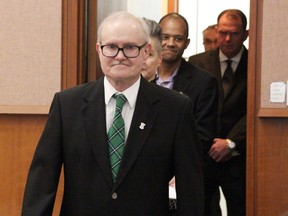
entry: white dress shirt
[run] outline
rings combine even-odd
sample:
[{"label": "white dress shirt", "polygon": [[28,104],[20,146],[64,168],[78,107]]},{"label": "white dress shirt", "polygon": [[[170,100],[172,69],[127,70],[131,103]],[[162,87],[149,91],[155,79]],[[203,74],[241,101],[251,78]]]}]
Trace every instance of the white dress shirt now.
[{"label": "white dress shirt", "polygon": [[[241,59],[242,54],[244,50],[244,47],[242,47],[242,48],[238,53],[237,55],[236,55],[232,58],[229,59],[232,60],[231,65],[234,74],[236,70]],[[226,60],[228,60],[228,57],[224,55],[224,54],[220,49],[219,54],[219,55],[221,70],[221,77],[223,77],[225,71],[227,66],[227,64]]]},{"label": "white dress shirt", "polygon": [[124,105],[122,111],[122,115],[124,120],[125,126],[125,141],[127,141],[127,139],[130,128],[131,123],[135,108],[137,96],[138,94],[140,83],[140,75],[139,78],[131,87],[122,92],[118,92],[108,81],[106,77],[104,77],[104,90],[106,109],[106,129],[107,133],[113,121],[115,110],[116,103],[116,99],[112,97],[115,93],[120,93],[124,94],[127,99],[127,101]]}]

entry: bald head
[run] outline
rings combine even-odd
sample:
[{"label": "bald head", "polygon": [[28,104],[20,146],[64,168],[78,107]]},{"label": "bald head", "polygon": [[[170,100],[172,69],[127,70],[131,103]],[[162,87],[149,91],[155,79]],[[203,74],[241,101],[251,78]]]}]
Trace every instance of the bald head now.
[{"label": "bald head", "polygon": [[161,23],[165,20],[170,19],[181,20],[184,24],[185,28],[184,30],[186,35],[185,35],[188,39],[189,35],[189,26],[187,20],[181,15],[177,13],[169,13],[167,14],[160,19],[159,23],[161,26]]},{"label": "bald head", "polygon": [[149,35],[148,28],[145,22],[141,18],[137,17],[132,14],[125,11],[121,11],[119,12],[115,12],[111,14],[102,21],[98,29],[98,35],[97,42],[101,42],[103,38],[103,32],[106,27],[110,26],[123,26],[123,30],[128,25],[129,28],[131,28],[139,33],[143,39],[143,41],[148,41],[149,39]]}]

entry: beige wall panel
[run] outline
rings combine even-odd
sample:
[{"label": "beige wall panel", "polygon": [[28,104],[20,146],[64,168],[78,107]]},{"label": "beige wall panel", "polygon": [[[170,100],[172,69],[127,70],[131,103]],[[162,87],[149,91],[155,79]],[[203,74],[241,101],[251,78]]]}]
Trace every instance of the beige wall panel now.
[{"label": "beige wall panel", "polygon": [[261,108],[287,108],[286,103],[271,103],[269,95],[270,93],[270,82],[277,82],[281,81],[285,82],[288,81],[288,70],[287,72],[288,64],[287,58],[288,56],[288,50],[286,45],[288,36],[288,21],[288,0],[282,0],[275,2],[275,0],[263,0],[263,12],[262,35],[262,77],[261,83]]},{"label": "beige wall panel", "polygon": [[32,113],[35,107],[36,113],[46,113],[51,102],[54,92],[59,91],[61,86],[61,40],[62,24],[61,26],[62,14],[61,1],[57,0],[31,0],[27,1],[19,0],[0,0],[0,12],[1,16],[0,23],[1,32],[0,37],[0,75],[1,79],[0,86],[0,113]]}]

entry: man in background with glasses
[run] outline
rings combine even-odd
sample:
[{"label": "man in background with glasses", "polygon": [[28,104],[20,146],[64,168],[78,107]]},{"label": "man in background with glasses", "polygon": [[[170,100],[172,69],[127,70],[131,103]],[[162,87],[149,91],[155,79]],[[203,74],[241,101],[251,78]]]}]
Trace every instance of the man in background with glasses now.
[{"label": "man in background with glasses", "polygon": [[217,42],[219,47],[215,50],[202,53],[192,56],[188,59],[191,63],[210,72],[218,79],[219,97],[218,126],[217,136],[213,140],[212,146],[208,153],[210,158],[207,175],[204,172],[205,184],[205,215],[210,215],[211,210],[209,203],[213,195],[220,185],[226,200],[228,215],[239,216],[244,216],[246,208],[246,125],[247,100],[247,73],[248,51],[243,44],[248,36],[248,30],[246,30],[247,22],[245,14],[241,11],[237,9],[229,9],[220,13],[217,20]]},{"label": "man in background with glasses", "polygon": [[203,35],[203,43],[205,51],[209,51],[217,48],[217,33],[216,24],[208,26],[206,29],[204,29],[202,33]]},{"label": "man in background with glasses", "polygon": [[70,216],[90,215],[105,216],[161,216],[168,215],[168,182],[175,174],[177,181],[177,191],[179,202],[179,213],[183,216],[203,216],[204,204],[203,178],[200,157],[200,146],[194,118],[192,112],[192,103],[189,98],[151,83],[141,77],[142,65],[150,53],[149,34],[146,25],[143,20],[125,12],[118,12],[112,14],[103,21],[98,30],[98,37],[96,48],[99,55],[102,69],[105,76],[96,81],[56,93],[51,107],[47,123],[36,150],[29,173],[23,203],[22,216],[29,216],[52,215],[53,207],[62,165],[64,169],[64,194],[61,209],[61,215]]}]

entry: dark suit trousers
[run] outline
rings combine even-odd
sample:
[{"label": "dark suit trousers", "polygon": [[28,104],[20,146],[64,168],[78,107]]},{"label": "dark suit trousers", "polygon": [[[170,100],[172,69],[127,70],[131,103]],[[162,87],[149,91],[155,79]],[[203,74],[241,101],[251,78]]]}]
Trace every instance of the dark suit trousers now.
[{"label": "dark suit trousers", "polygon": [[[246,216],[246,208],[245,210],[246,203],[245,199],[246,195],[245,173],[243,174],[237,173],[237,175],[231,175],[231,168],[227,162],[223,164],[218,164],[218,171],[215,176],[205,177],[205,216],[211,216],[214,211],[209,204],[213,203],[213,197],[215,192],[219,191],[219,185],[222,190],[226,200],[228,216]],[[245,172],[245,169],[242,171]]]}]

